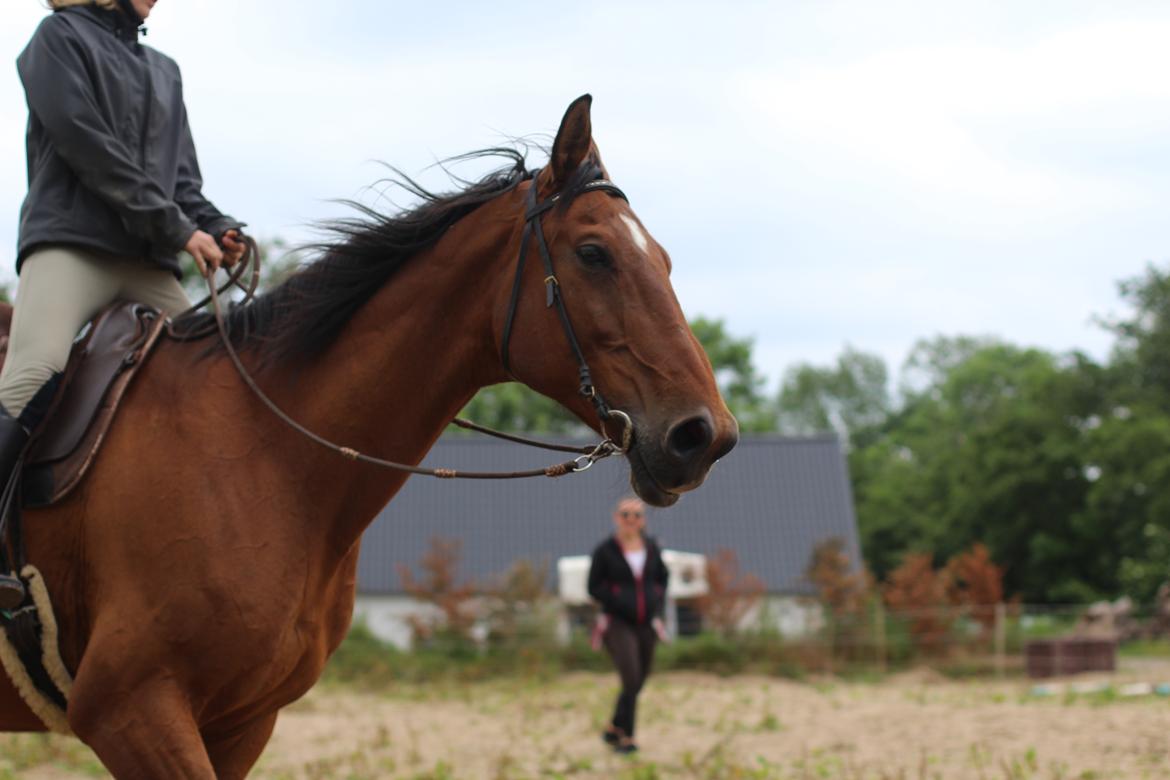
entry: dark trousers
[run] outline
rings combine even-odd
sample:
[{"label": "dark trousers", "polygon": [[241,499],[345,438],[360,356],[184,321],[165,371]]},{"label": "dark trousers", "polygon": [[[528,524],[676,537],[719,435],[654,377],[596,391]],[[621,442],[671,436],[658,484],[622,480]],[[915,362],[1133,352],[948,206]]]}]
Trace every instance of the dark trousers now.
[{"label": "dark trousers", "polygon": [[657,635],[650,625],[636,626],[617,618],[612,618],[604,636],[604,644],[614,662],[620,677],[622,687],[616,703],[612,725],[628,737],[634,737],[637,697],[651,670]]}]

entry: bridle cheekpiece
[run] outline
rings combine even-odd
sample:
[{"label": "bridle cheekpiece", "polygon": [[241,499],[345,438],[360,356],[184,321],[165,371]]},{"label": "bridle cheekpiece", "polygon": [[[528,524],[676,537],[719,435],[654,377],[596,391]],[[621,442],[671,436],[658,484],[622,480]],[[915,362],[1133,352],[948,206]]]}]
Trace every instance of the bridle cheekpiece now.
[{"label": "bridle cheekpiece", "polygon": [[[612,440],[621,453],[627,452],[632,443],[633,423],[628,414],[610,407],[594,383],[590,369],[574,330],[565,305],[563,291],[555,272],[552,258],[542,229],[542,217],[549,211],[564,200],[565,192],[555,193],[542,201],[537,202],[539,168],[529,174],[532,182],[526,197],[525,222],[521,238],[515,275],[502,334],[501,357],[503,368],[511,376],[509,343],[517,309],[529,244],[533,236],[544,267],[545,303],[546,309],[555,306],[569,346],[578,364],[579,380],[579,393],[591,402],[597,414],[603,434],[609,436],[605,422],[616,418],[623,425],[620,439]],[[572,199],[594,191],[601,191],[620,198],[628,203],[628,198],[621,189],[605,178],[601,168],[587,161],[584,165],[591,165],[593,178],[572,193]]]}]

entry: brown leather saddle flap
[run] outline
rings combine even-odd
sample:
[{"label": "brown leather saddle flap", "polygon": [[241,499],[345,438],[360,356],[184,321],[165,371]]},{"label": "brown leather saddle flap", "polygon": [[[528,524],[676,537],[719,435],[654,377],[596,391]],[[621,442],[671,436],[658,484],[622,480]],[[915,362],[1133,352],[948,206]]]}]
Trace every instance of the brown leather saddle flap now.
[{"label": "brown leather saddle flap", "polygon": [[[129,384],[163,332],[166,321],[155,309],[136,303],[117,303],[105,309],[93,320],[84,336],[74,344],[60,388],[44,422],[34,435],[26,455],[23,488],[23,502],[26,507],[46,506],[62,499],[81,481],[97,454]],[[0,308],[0,326],[4,331],[0,346],[0,366],[7,352],[7,330],[4,326],[4,310]]]}]

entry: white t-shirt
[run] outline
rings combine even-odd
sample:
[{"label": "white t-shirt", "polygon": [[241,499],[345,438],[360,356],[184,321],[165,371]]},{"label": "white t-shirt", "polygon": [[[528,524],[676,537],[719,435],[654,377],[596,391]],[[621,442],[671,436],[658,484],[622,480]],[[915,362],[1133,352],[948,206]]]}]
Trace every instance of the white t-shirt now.
[{"label": "white t-shirt", "polygon": [[646,550],[645,548],[635,551],[624,552],[624,556],[631,570],[636,578],[641,578],[644,569],[646,558]]}]

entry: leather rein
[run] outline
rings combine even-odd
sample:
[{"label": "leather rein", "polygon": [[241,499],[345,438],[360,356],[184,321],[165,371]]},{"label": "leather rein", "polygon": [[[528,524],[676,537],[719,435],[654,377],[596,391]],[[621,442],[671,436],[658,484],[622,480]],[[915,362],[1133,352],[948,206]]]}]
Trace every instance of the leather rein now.
[{"label": "leather rein", "polygon": [[[378,458],[335,443],[313,432],[289,416],[259,387],[244,365],[229,336],[219,295],[234,286],[244,291],[244,305],[253,297],[259,282],[259,250],[252,236],[243,236],[246,246],[245,254],[222,287],[217,287],[213,276],[207,276],[208,296],[190,309],[194,312],[211,303],[217,332],[228,355],[244,383],[277,418],[308,439],[353,461],[397,471],[446,479],[469,479],[488,480],[562,476],[586,471],[598,461],[614,455],[628,452],[633,438],[633,422],[625,412],[611,408],[594,385],[589,367],[572,326],[542,228],[542,216],[564,199],[563,193],[556,193],[541,202],[537,201],[537,170],[527,174],[532,183],[526,199],[525,222],[502,338],[501,356],[504,368],[510,375],[509,344],[518,304],[528,246],[533,235],[545,269],[546,309],[555,306],[569,346],[578,364],[579,392],[591,402],[598,416],[604,439],[595,445],[579,446],[548,443],[494,430],[461,418],[451,420],[457,426],[513,442],[560,452],[579,453],[576,458],[542,468],[515,472],[483,472],[415,466]],[[602,177],[600,169],[594,169],[594,178],[573,195],[601,191],[629,201],[618,187]],[[609,438],[605,422],[615,419],[621,423],[620,443]],[[210,336],[210,330],[178,334],[172,330],[172,335],[184,341]],[[247,286],[239,282],[249,265],[252,272]]]}]

